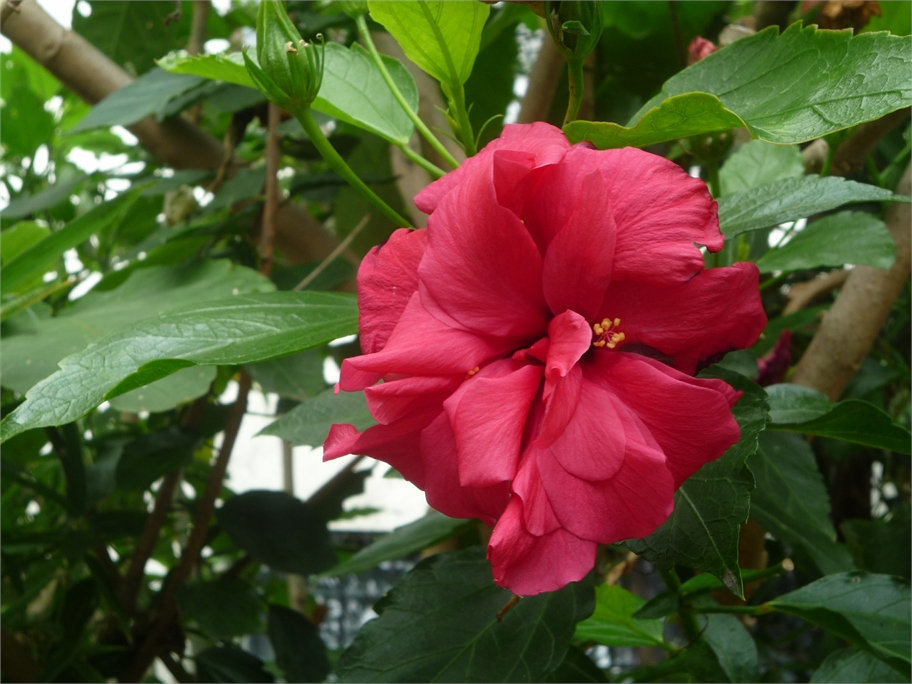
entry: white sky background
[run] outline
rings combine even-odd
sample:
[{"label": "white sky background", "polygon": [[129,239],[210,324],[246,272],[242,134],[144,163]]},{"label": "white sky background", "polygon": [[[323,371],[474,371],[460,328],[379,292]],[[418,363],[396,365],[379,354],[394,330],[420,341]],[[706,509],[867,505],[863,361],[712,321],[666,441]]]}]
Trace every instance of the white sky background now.
[{"label": "white sky background", "polygon": [[[252,391],[248,403],[248,413],[243,421],[228,469],[228,484],[236,493],[257,489],[284,490],[282,445],[279,438],[255,435],[271,421],[276,397],[267,397],[257,391]],[[372,473],[365,481],[365,493],[351,498],[346,503],[346,508],[375,508],[380,510],[375,514],[332,523],[330,528],[357,531],[386,531],[422,516],[428,510],[423,493],[411,484],[399,478],[383,478],[389,467],[369,459],[358,468],[371,468]],[[296,446],[292,452],[293,492],[298,498],[306,499],[350,461],[351,456],[328,463],[322,463],[322,450]],[[64,27],[70,28],[73,9],[77,0],[38,0],[43,9]],[[90,171],[100,167],[99,160],[94,155],[86,153],[70,160]],[[223,11],[230,4],[230,0],[212,0],[215,11]],[[12,49],[9,40],[0,35],[0,51],[7,52]],[[232,397],[227,392],[226,401]],[[236,387],[228,391],[236,393]]]}]

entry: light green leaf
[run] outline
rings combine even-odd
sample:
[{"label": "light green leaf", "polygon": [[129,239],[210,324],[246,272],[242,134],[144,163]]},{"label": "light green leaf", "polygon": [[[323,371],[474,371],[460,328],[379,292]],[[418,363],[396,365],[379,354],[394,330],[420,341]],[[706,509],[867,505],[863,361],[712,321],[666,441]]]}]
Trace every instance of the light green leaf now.
[{"label": "light green leaf", "polygon": [[131,83],[113,92],[94,106],[75,128],[76,132],[97,127],[132,124],[150,115],[154,115],[164,119],[165,108],[170,100],[200,86],[205,81],[197,76],[186,74],[173,74],[159,68],[154,68]]},{"label": "light green leaf", "polygon": [[827,576],[769,602],[774,609],[791,614],[818,625],[856,646],[865,649],[885,662],[908,678],[910,674],[910,653],[912,649],[910,642],[910,588],[908,583],[898,578],[870,573],[841,573]]},{"label": "light green leaf", "polygon": [[148,317],[152,313],[163,314],[179,307],[186,307],[218,297],[270,291],[274,288],[267,279],[252,269],[235,265],[227,260],[209,260],[179,267],[145,267],[137,269],[118,288],[107,290],[95,289],[51,317],[36,307],[30,314],[11,319],[4,330],[3,353],[0,358],[3,385],[18,392],[23,393],[56,370],[61,359],[83,349],[91,343]]},{"label": "light green leaf", "polygon": [[718,459],[705,465],[687,480],[676,493],[674,509],[668,520],[646,539],[626,541],[626,546],[664,570],[678,564],[710,572],[719,578],[732,593],[741,596],[743,588],[738,561],[738,542],[741,526],[747,519],[749,508],[749,494],[754,485],[753,477],[745,465],[746,459],[757,449],[757,440],[767,421],[767,407],[765,394],[756,384],[736,374],[714,365],[700,375],[721,378],[744,393],[732,411],[741,429],[740,441]]},{"label": "light green leaf", "polygon": [[121,220],[142,192],[142,188],[134,188],[112,200],[96,206],[67,224],[64,228],[49,235],[44,239],[25,250],[8,263],[4,263],[3,276],[3,293],[19,292],[36,277],[41,277],[63,254],[67,250],[77,246],[93,235],[104,231]]},{"label": "light green leaf", "polygon": [[720,226],[726,237],[730,238],[747,231],[766,228],[834,209],[845,204],[857,202],[886,201],[910,202],[910,197],[895,194],[888,190],[831,176],[827,177],[809,175],[798,178],[788,178],[721,197],[718,201]]},{"label": "light green leaf", "polygon": [[438,554],[419,563],[374,607],[380,616],[365,625],[339,660],[337,673],[341,682],[452,682],[456,681],[527,682],[542,681],[546,674],[561,664],[568,649],[576,623],[590,614],[593,608],[592,589],[583,583],[573,583],[558,591],[523,598],[498,620],[497,615],[511,599],[511,593],[493,584],[490,566],[478,547],[457,552]]},{"label": "light green leaf", "polygon": [[[645,104],[630,122],[630,129],[635,131],[654,109],[673,97],[696,93],[710,93],[718,98],[725,110],[743,121],[754,138],[777,143],[799,143],[875,119],[912,104],[912,82],[908,77],[912,61],[912,43],[909,38],[880,33],[853,36],[851,31],[828,31],[795,23],[781,34],[773,27],[732,43],[675,75],[664,84],[660,93]],[[614,146],[614,131],[597,124],[589,124],[590,139],[597,147]],[[669,126],[665,140],[693,134],[692,126],[676,136]],[[580,140],[571,126],[571,141]]]},{"label": "light green leaf", "polygon": [[[190,75],[211,80],[217,80],[255,89],[255,85],[251,79],[245,66],[242,53],[238,52],[221,54],[191,55],[185,51],[175,51],[155,61],[159,67],[171,73]],[[255,55],[247,55],[255,60]]]},{"label": "light green leaf", "polygon": [[743,126],[744,122],[734,113],[725,108],[719,98],[710,93],[692,92],[670,97],[648,112],[635,125],[627,127],[611,122],[597,122],[578,120],[567,123],[563,129],[570,142],[590,141],[599,149],[619,148],[626,146],[643,147],[670,140],[701,134],[724,131]]},{"label": "light green leaf", "polygon": [[450,518],[432,510],[425,516],[415,521],[399,527],[383,536],[342,563],[322,573],[323,576],[336,576],[344,574],[354,574],[366,571],[385,561],[402,558],[427,548],[455,534],[460,529],[472,523],[466,520]]},{"label": "light green leaf", "polygon": [[761,272],[790,271],[828,266],[841,266],[847,264],[863,264],[885,269],[890,268],[895,260],[895,244],[883,221],[872,214],[846,211],[827,216],[806,226],[784,245],[768,252],[756,262]]},{"label": "light green leaf", "polygon": [[169,410],[177,405],[196,398],[206,393],[218,374],[214,366],[195,366],[180,370],[152,383],[128,392],[111,400],[111,406],[118,411],[141,412],[139,411],[157,412]]},{"label": "light green leaf", "polygon": [[663,644],[663,619],[636,619],[632,615],[645,604],[644,600],[619,586],[602,584],[596,587],[596,599],[595,610],[591,616],[577,625],[575,635],[576,640],[584,642],[593,641],[604,645],[633,647],[642,646],[659,646]]},{"label": "light green leaf", "polygon": [[908,679],[892,668],[866,651],[854,647],[850,647],[831,652],[812,675],[810,679],[811,684],[838,683],[853,684],[868,683],[875,684],[908,682]]},{"label": "light green leaf", "polygon": [[858,399],[849,399],[833,404],[823,395],[808,388],[788,384],[772,385],[767,390],[771,408],[769,429],[809,434],[837,439],[872,447],[908,454],[912,451],[912,436],[905,427],[895,422],[884,412],[872,404]]},{"label": "light green leaf", "polygon": [[479,49],[482,30],[491,8],[487,4],[479,2],[453,2],[446,0],[369,0],[369,9],[371,17],[386,28],[401,46],[406,56],[423,70],[442,83],[452,87],[464,84],[470,74]]},{"label": "light green leaf", "polygon": [[333,389],[328,389],[311,399],[304,401],[286,414],[264,428],[259,434],[279,437],[295,445],[303,445],[318,446],[322,444],[332,424],[337,423],[350,423],[361,431],[375,422],[367,406],[363,392],[347,392],[336,394]]},{"label": "light green leaf", "polygon": [[27,393],[25,401],[0,424],[0,437],[4,440],[26,429],[61,424],[78,419],[103,401],[195,364],[213,365],[249,363],[296,352],[356,332],[357,310],[353,296],[339,293],[305,292],[273,292],[232,297],[173,311],[145,320],[102,339],[85,349],[62,360],[60,370],[36,385]]},{"label": "light green leaf", "polygon": [[795,435],[768,432],[761,433],[759,450],[749,459],[749,466],[758,485],[751,498],[751,517],[776,538],[805,550],[822,573],[828,574],[855,569],[848,549],[836,541],[836,533],[830,520],[830,503],[828,493],[807,440]]},{"label": "light green leaf", "polygon": [[798,147],[793,145],[777,145],[758,140],[752,140],[741,147],[726,160],[719,173],[721,196],[762,185],[786,178],[792,178],[804,175],[804,167],[802,155]]}]

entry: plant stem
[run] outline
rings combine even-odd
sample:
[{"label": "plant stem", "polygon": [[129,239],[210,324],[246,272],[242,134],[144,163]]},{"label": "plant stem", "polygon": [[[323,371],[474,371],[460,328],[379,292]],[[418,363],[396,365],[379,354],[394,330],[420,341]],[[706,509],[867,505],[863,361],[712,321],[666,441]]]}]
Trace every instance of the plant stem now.
[{"label": "plant stem", "polygon": [[359,15],[356,19],[356,24],[361,37],[393,96],[412,121],[418,131],[447,164],[454,168],[459,166],[458,162],[435,136],[412,108],[408,104],[398,87],[392,79],[371,37],[364,15]]},{"label": "plant stem", "polygon": [[740,614],[745,614],[757,616],[765,615],[774,611],[773,607],[766,603],[758,605],[725,605],[703,606],[699,607],[699,612],[704,613],[717,613]]},{"label": "plant stem", "polygon": [[581,103],[584,89],[583,60],[578,58],[567,59],[569,100],[564,120],[565,125],[577,118]]},{"label": "plant stem", "polygon": [[399,147],[405,156],[428,172],[434,179],[441,177],[447,173],[441,169],[425,158],[410,148],[407,144],[399,145]]},{"label": "plant stem", "polygon": [[367,199],[386,217],[398,226],[403,227],[412,227],[411,222],[401,216],[361,180],[332,146],[318,125],[309,108],[295,112],[295,116],[301,124],[305,132],[320,154],[330,167],[334,171],[344,180],[357,190]]},{"label": "plant stem", "polygon": [[[697,621],[695,612],[692,606],[682,603],[678,614],[680,617],[680,625],[688,641],[694,642],[700,638],[701,629]],[[662,577],[667,587],[676,593],[681,597],[681,582],[674,568],[661,572]]]}]

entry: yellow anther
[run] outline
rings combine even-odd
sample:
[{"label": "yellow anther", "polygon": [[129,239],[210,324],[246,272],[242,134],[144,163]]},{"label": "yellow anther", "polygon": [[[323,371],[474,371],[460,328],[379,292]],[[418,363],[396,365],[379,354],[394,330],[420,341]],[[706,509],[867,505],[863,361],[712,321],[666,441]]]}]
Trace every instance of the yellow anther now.
[{"label": "yellow anther", "polygon": [[478,373],[480,369],[479,366],[476,366],[472,369],[466,372],[466,378],[469,378],[473,376]]},{"label": "yellow anther", "polygon": [[614,319],[605,317],[600,323],[596,323],[592,326],[595,337],[592,343],[594,347],[601,348],[613,349],[627,338],[625,334],[616,329],[620,325],[621,319],[616,317]]}]

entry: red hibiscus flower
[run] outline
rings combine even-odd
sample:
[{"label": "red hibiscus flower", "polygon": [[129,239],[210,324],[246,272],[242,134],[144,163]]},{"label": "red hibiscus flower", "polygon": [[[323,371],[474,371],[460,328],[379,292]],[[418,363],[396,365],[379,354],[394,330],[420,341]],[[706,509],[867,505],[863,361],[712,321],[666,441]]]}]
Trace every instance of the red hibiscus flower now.
[{"label": "red hibiscus flower", "polygon": [[571,146],[558,128],[540,123],[507,126],[500,138],[416,196],[416,205],[429,215],[426,230],[399,230],[365,257],[358,274],[362,355],[343,361],[339,389],[364,392],[377,425],[359,433],[352,425],[334,425],[324,444],[326,460],[354,452],[384,460],[425,491],[429,505],[450,516],[481,519],[494,527],[488,551],[496,582],[521,596],[554,590],[583,577],[594,565],[596,545],[650,534],[671,513],[674,491],[688,476],[736,442],[740,431],[730,411],[739,395],[723,381],[691,377],[703,359],[752,344],[766,325],[757,289],[758,271],[751,263],[706,270],[698,243],[715,252],[723,246],[715,205],[704,184],[665,159],[636,149],[598,151],[585,144]]}]

